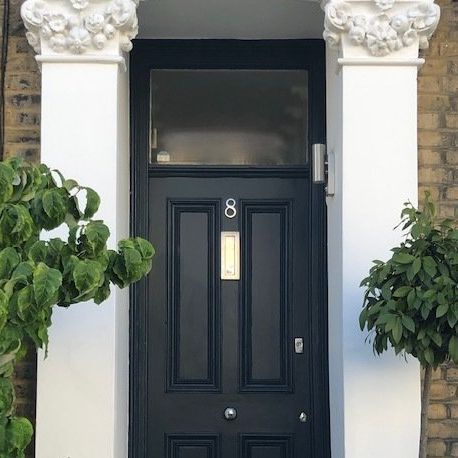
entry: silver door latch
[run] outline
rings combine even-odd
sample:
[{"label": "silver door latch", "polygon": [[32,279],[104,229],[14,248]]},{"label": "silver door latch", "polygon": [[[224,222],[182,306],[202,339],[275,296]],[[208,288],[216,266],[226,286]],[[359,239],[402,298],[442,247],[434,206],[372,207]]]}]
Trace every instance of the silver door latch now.
[{"label": "silver door latch", "polygon": [[326,153],[326,144],[312,144],[312,154],[313,182],[317,184],[326,184],[326,196],[334,196],[335,192],[335,162],[334,153],[330,152]]}]

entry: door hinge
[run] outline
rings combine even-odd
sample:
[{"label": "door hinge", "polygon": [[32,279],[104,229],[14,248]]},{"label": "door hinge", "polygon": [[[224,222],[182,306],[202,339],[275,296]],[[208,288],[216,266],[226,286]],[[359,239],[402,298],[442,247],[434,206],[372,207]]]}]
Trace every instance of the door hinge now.
[{"label": "door hinge", "polygon": [[335,163],[334,152],[326,152],[326,145],[317,143],[312,145],[312,157],[313,183],[318,184],[325,184],[326,196],[334,196],[335,192]]}]

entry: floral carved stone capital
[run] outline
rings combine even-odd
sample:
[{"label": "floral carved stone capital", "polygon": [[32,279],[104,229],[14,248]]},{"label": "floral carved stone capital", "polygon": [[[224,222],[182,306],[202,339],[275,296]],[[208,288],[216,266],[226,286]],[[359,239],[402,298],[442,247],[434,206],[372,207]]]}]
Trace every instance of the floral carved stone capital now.
[{"label": "floral carved stone capital", "polygon": [[360,7],[355,13],[355,2],[339,0],[329,0],[323,6],[325,13],[325,30],[323,36],[330,47],[338,48],[346,35],[352,45],[363,47],[373,56],[386,56],[405,47],[409,47],[417,43],[422,50],[429,46],[429,40],[437,27],[440,17],[440,8],[431,0],[421,0],[417,2],[402,2],[394,0],[372,0],[366,2],[363,14]]},{"label": "floral carved stone capital", "polygon": [[136,11],[138,4],[138,0],[26,0],[21,7],[21,15],[27,30],[26,35],[29,43],[37,53],[41,53],[45,46],[53,52],[72,54],[94,53],[108,47],[115,38],[119,40],[119,49],[127,52],[132,49],[131,40],[138,34],[138,23]]}]

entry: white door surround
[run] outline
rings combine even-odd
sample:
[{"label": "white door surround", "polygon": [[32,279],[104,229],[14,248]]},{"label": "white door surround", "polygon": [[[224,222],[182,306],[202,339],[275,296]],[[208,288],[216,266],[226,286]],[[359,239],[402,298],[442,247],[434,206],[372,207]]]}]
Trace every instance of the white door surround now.
[{"label": "white door surround", "polygon": [[[331,0],[323,5],[325,13],[324,36],[333,49],[327,54],[327,125],[328,147],[336,156],[336,194],[328,199],[329,339],[332,458],[415,458],[418,452],[420,385],[418,364],[389,355],[376,359],[358,327],[357,317],[362,304],[362,293],[358,286],[372,259],[386,257],[389,248],[400,240],[400,234],[392,230],[398,220],[403,201],[417,201],[417,68],[424,61],[418,57],[419,48],[425,48],[439,20],[439,7],[430,1],[380,0]],[[21,7],[29,41],[36,51],[42,70],[42,160],[67,175],[96,188],[103,198],[100,213],[112,229],[112,242],[128,234],[129,182],[129,153],[128,78],[125,70],[126,54],[131,48],[131,40],[137,33],[137,2],[132,0],[26,0]],[[107,304],[98,307],[91,303],[55,311],[50,336],[49,359],[39,358],[37,416],[37,458],[126,458],[128,439],[128,358],[129,338],[128,293],[115,290]]]}]

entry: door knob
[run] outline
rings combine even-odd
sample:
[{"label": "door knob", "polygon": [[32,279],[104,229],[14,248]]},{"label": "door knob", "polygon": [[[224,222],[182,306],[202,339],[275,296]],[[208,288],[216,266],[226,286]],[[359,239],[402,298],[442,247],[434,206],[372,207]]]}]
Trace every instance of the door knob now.
[{"label": "door knob", "polygon": [[302,423],[306,423],[308,418],[306,413],[305,412],[301,412],[299,416],[299,421]]},{"label": "door knob", "polygon": [[237,415],[237,411],[235,408],[229,407],[225,409],[224,414],[225,419],[229,421],[236,419]]}]

